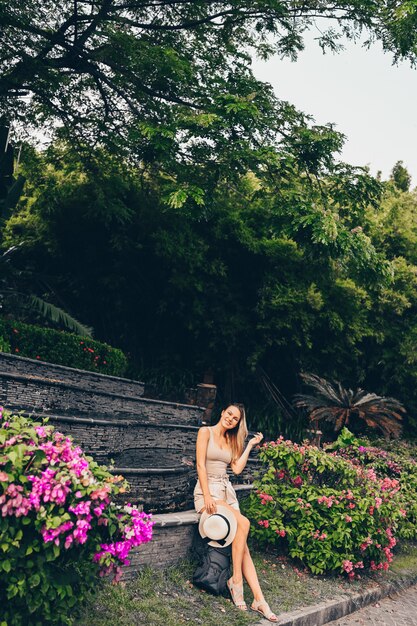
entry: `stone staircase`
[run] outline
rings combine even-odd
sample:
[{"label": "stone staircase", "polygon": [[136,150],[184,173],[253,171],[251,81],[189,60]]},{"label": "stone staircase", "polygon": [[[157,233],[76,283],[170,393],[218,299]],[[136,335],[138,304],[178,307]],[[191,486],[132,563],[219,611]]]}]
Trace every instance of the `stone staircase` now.
[{"label": "stone staircase", "polygon": [[[0,404],[11,410],[22,411],[36,418],[46,417],[58,430],[73,437],[74,441],[101,463],[113,466],[112,472],[124,475],[132,487],[125,499],[142,506],[146,511],[155,512],[154,540],[140,548],[134,555],[126,575],[130,575],[141,565],[148,563],[162,566],[173,563],[189,552],[195,539],[197,516],[192,508],[192,491],[196,478],[194,463],[197,432],[204,419],[205,407],[161,401],[144,397],[144,384],[140,382],[52,364],[0,352]],[[257,466],[256,458],[250,458],[246,471],[239,476],[240,485],[235,485],[240,498],[247,494]]]},{"label": "stone staircase", "polygon": [[109,420],[132,420],[136,422],[157,423],[175,420],[182,424],[196,425],[200,421],[205,408],[144,398],[144,383],[46,363],[12,355],[0,353],[0,398],[6,398],[8,408],[22,409],[35,413],[65,415],[74,415],[86,417],[104,417]]}]

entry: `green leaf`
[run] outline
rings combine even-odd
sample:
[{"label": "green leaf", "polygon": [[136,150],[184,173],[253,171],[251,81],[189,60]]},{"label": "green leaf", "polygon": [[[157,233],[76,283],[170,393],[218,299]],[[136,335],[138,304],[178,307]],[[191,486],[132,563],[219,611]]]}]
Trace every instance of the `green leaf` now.
[{"label": "green leaf", "polygon": [[13,584],[14,585],[10,585],[7,590],[7,598],[10,599],[11,599],[16,596],[19,590],[17,586]]},{"label": "green leaf", "polygon": [[36,587],[40,584],[41,580],[41,578],[39,574],[33,574],[28,580],[29,586],[32,588]]},{"label": "green leaf", "polygon": [[8,452],[8,456],[12,463],[15,464],[17,460],[17,454],[15,450],[13,449]]},{"label": "green leaf", "polygon": [[172,208],[181,208],[185,203],[188,197],[187,193],[184,189],[180,189],[173,192],[168,195],[164,200],[167,205]]}]

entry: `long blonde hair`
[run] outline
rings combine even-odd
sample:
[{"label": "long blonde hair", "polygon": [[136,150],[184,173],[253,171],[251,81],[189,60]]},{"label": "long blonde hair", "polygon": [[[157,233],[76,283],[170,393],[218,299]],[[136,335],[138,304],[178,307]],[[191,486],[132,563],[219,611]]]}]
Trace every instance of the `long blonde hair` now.
[{"label": "long blonde hair", "polygon": [[243,453],[245,440],[248,434],[248,430],[246,420],[246,416],[244,406],[240,404],[233,403],[227,406],[235,406],[240,412],[240,418],[238,424],[232,429],[227,431],[225,435],[232,452],[232,461],[237,460],[241,455]]}]

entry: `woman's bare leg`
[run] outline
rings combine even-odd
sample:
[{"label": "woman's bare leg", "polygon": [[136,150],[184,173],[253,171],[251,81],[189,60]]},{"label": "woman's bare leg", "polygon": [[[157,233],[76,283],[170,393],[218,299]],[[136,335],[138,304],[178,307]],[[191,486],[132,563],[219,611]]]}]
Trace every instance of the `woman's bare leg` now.
[{"label": "woman's bare leg", "polygon": [[273,623],[278,621],[277,617],[271,610],[268,603],[266,602],[260,586],[257,574],[248,546],[247,545],[244,554],[242,567],[243,573],[254,596],[254,600],[251,608],[258,611]]},{"label": "woman's bare leg", "polygon": [[[238,511],[229,505],[224,501],[216,501],[216,503],[228,507],[234,514],[238,523],[238,529],[235,538],[232,543],[233,584],[241,584],[244,576],[253,594],[255,601],[259,601],[264,600],[264,596],[260,586],[256,570],[246,541],[250,525],[249,520]],[[239,527],[243,528],[239,534]]]},{"label": "woman's bare leg", "polygon": [[233,575],[232,579],[234,584],[241,584],[243,577],[243,564],[245,552],[247,549],[247,539],[250,527],[250,521],[238,511],[229,505],[224,501],[216,501],[216,504],[220,504],[232,511],[236,518],[237,522],[237,529],[235,537],[232,543],[232,553]]},{"label": "woman's bare leg", "polygon": [[250,527],[250,522],[244,516],[240,515],[238,519],[238,524],[236,534],[232,544],[233,581],[234,584],[238,584],[242,583],[243,573],[243,562],[248,534]]},{"label": "woman's bare leg", "polygon": [[257,573],[248,547],[246,543],[244,554],[243,557],[242,568],[243,574],[253,594],[255,600],[259,601],[264,598],[259,582]]}]

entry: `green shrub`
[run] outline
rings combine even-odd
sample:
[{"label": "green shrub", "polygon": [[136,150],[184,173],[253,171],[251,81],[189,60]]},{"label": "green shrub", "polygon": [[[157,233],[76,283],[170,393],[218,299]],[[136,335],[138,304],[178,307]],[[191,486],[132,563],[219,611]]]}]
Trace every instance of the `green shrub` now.
[{"label": "green shrub", "polygon": [[[398,495],[399,508],[402,516],[398,523],[397,536],[409,540],[417,540],[417,464],[415,459],[417,452],[416,446],[404,441],[399,440],[395,441],[377,440],[372,443],[366,440],[353,440],[347,445],[340,445],[338,450],[337,455],[350,461],[353,465],[364,468],[368,475],[373,475],[382,481],[385,477],[397,479],[401,485],[401,489]],[[383,446],[390,449],[382,449]]]},{"label": "green shrub", "polygon": [[388,569],[392,556],[392,549],[396,542],[394,535],[398,520],[401,516],[398,500],[399,484],[397,480],[386,478],[382,481],[374,477],[368,477],[362,469],[341,458],[312,446],[296,444],[282,438],[261,447],[259,457],[266,467],[255,483],[256,489],[245,502],[245,510],[252,523],[254,536],[260,540],[274,544],[282,542],[286,543],[291,557],[300,559],[313,573],[346,572],[352,579],[361,568]]},{"label": "green shrub", "polygon": [[71,333],[37,326],[6,319],[2,321],[6,339],[10,345],[8,350],[2,350],[21,356],[76,368],[93,371],[116,376],[123,376],[127,368],[127,360],[122,351],[100,342]]},{"label": "green shrub", "polygon": [[10,352],[11,350],[10,342],[8,341],[7,336],[8,332],[3,319],[1,317],[0,320],[0,351],[3,352]]},{"label": "green shrub", "polygon": [[21,416],[11,415],[0,410],[0,610],[0,625],[5,626],[43,626],[47,624],[71,624],[87,593],[98,583],[97,575],[114,574],[114,582],[120,578],[122,565],[128,564],[128,556],[130,549],[150,540],[152,535],[152,522],[149,516],[128,505],[116,506],[110,501],[113,496],[127,488],[122,477],[115,477],[84,454],[71,440],[44,423],[33,422]]}]

